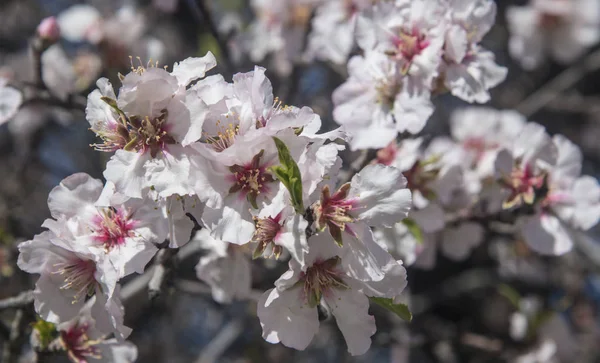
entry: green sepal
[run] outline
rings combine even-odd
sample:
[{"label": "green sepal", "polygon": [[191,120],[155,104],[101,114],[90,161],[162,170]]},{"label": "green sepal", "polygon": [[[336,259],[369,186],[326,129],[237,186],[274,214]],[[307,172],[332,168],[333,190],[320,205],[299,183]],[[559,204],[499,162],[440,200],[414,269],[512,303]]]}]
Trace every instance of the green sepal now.
[{"label": "green sepal", "polygon": [[408,322],[412,321],[412,314],[406,304],[394,304],[393,299],[389,298],[375,297],[369,297],[369,300],[373,303],[375,303],[392,312],[402,319]]}]

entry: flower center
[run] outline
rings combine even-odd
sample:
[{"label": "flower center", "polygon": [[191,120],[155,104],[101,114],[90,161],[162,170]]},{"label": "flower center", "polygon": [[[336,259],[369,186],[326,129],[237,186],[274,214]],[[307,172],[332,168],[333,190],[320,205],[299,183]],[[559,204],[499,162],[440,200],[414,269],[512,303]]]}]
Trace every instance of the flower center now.
[{"label": "flower center", "polygon": [[397,95],[401,90],[401,85],[396,82],[388,80],[382,80],[377,83],[375,87],[376,93],[376,103],[384,106],[392,110]]},{"label": "flower center", "polygon": [[206,135],[206,142],[210,144],[216,152],[221,152],[233,145],[239,133],[239,125],[234,125],[233,123],[229,123],[226,127],[223,127],[219,119],[216,124],[217,128],[217,136],[210,136]]},{"label": "flower center", "polygon": [[253,254],[253,259],[263,255],[269,245],[271,248],[271,252],[269,256],[273,256],[278,259],[282,251],[282,247],[275,244],[275,239],[282,229],[280,223],[282,216],[281,212],[275,217],[262,218],[260,219],[255,217],[255,227],[256,229],[252,238],[252,242],[256,242],[258,244]]},{"label": "flower center", "polygon": [[323,230],[328,227],[330,234],[339,245],[342,246],[342,232],[345,231],[351,235],[355,233],[346,225],[355,221],[355,218],[350,215],[350,212],[356,209],[356,200],[347,198],[350,187],[350,183],[346,183],[339,188],[334,195],[330,196],[329,186],[326,185],[322,190],[320,200],[314,205],[313,209],[315,213],[317,226],[318,230]]},{"label": "flower center", "polygon": [[422,52],[426,48],[430,45],[430,41],[426,39],[425,35],[420,33],[417,28],[414,28],[410,31],[401,30],[398,35],[392,35],[391,41],[395,48],[387,51],[386,54],[395,58],[398,60],[405,60],[406,62],[402,68],[402,73],[406,74],[414,58]]},{"label": "flower center", "polygon": [[517,164],[513,169],[509,176],[505,176],[502,180],[502,184],[510,190],[510,194],[503,204],[503,208],[507,209],[512,207],[521,205],[523,202],[530,205],[534,203],[536,190],[541,190],[545,184],[546,176],[544,173],[536,175],[532,166],[528,164],[522,167]]},{"label": "flower center", "polygon": [[239,192],[246,196],[253,208],[258,209],[256,201],[259,194],[268,192],[269,190],[268,184],[275,181],[271,174],[266,171],[266,165],[261,165],[260,160],[264,153],[262,149],[257,155],[255,155],[250,163],[244,166],[234,165],[229,168],[232,174],[233,180],[236,183],[230,188],[229,193],[235,193]]},{"label": "flower center", "polygon": [[87,334],[90,326],[86,323],[77,322],[76,325],[70,328],[66,331],[61,331],[60,339],[63,346],[72,362],[84,363],[88,361],[89,358],[93,358],[94,360],[102,358],[100,349],[97,346],[102,340],[90,340]]},{"label": "flower center", "polygon": [[95,291],[96,281],[94,275],[96,271],[96,264],[91,260],[85,260],[76,258],[69,261],[61,262],[54,265],[56,269],[53,273],[64,277],[64,283],[60,287],[61,290],[70,290],[74,292],[72,304],[79,302],[81,298],[85,298],[93,295]]},{"label": "flower center", "polygon": [[338,256],[337,256],[325,261],[317,261],[310,267],[307,270],[302,278],[304,285],[304,294],[310,307],[316,307],[320,302],[322,296],[329,294],[332,288],[337,288],[348,289],[349,287],[342,279],[343,273],[344,272],[337,268],[341,260]]},{"label": "flower center", "polygon": [[127,237],[132,237],[134,234],[133,229],[136,222],[130,219],[130,214],[123,209],[117,209],[113,207],[108,207],[99,209],[99,213],[95,218],[94,222],[96,226],[94,238],[96,241],[104,245],[107,251],[113,248],[125,244]]}]

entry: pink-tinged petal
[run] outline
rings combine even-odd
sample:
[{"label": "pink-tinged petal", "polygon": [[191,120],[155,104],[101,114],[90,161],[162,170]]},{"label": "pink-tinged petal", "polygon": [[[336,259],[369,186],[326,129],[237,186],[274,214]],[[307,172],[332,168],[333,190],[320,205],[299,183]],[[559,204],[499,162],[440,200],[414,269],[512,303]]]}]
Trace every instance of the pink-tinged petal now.
[{"label": "pink-tinged petal", "polygon": [[34,236],[33,240],[23,242],[18,245],[19,253],[17,264],[20,269],[29,273],[41,274],[45,267],[46,263],[53,260],[53,254],[52,250],[60,248],[55,246],[49,241],[52,236],[52,232],[46,231]]},{"label": "pink-tinged petal", "polygon": [[275,289],[268,290],[261,297],[258,302],[257,312],[263,332],[263,338],[270,343],[277,343],[281,342],[285,346],[300,350],[304,350],[310,343],[314,336],[318,332],[319,326],[318,313],[316,308],[310,308],[304,301],[302,289],[298,287],[282,291]]},{"label": "pink-tinged petal", "polygon": [[87,174],[83,173],[76,173],[62,180],[60,184],[51,191],[48,198],[48,205],[51,213],[54,218],[80,216],[87,214],[85,210],[91,208],[102,192],[103,186],[101,181],[93,178]]},{"label": "pink-tinged petal", "polygon": [[529,247],[540,254],[549,255],[561,255],[570,251],[573,247],[573,243],[568,231],[558,218],[554,216],[546,214],[547,215],[539,215],[525,218],[522,223],[521,233]]},{"label": "pink-tinged petal", "polygon": [[377,164],[367,166],[352,178],[349,198],[356,198],[357,202],[356,210],[357,218],[372,226],[383,226],[390,227],[407,216],[412,203],[410,190],[406,188],[407,181],[398,168]]},{"label": "pink-tinged petal", "polygon": [[345,339],[349,351],[351,355],[361,355],[367,352],[371,345],[371,337],[376,331],[375,321],[374,317],[368,314],[369,304],[369,300],[361,291],[351,289],[332,289],[329,293],[324,295],[326,301],[336,319],[336,322]]}]

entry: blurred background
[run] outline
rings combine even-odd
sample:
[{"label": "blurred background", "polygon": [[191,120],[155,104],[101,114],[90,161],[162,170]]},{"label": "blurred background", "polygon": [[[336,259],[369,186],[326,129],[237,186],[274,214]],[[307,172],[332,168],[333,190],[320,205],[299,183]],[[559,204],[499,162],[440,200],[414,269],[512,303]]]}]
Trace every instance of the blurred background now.
[{"label": "blurred background", "polygon": [[[33,287],[32,276],[20,272],[16,266],[16,243],[33,238],[48,215],[47,193],[66,176],[82,171],[100,179],[109,154],[95,151],[88,145],[96,141],[84,117],[85,99],[99,77],[107,77],[118,85],[118,73],[151,59],[168,66],[187,57],[204,55],[210,49],[217,57],[220,65],[210,73],[222,73],[227,81],[234,73],[251,71],[255,63],[265,66],[274,85],[274,93],[287,104],[312,107],[322,118],[326,129],[333,129],[331,92],[347,78],[345,66],[301,57],[317,1],[306,1],[286,12],[283,22],[277,8],[284,0],[267,1],[233,0],[211,1],[187,0],[0,0],[0,76],[19,89],[36,80],[36,66],[29,45],[42,18],[57,16],[63,37],[40,58],[44,81],[51,96],[25,95],[27,100],[16,114],[0,126],[0,300]],[[271,345],[263,340],[254,302],[241,301],[225,306],[213,301],[208,287],[197,280],[194,269],[201,251],[179,261],[167,292],[150,302],[145,290],[136,290],[125,300],[126,324],[134,329],[130,339],[139,348],[138,362],[379,362],[452,363],[501,362],[600,362],[600,229],[596,228],[569,254],[559,257],[543,257],[529,251],[522,241],[491,238],[477,248],[467,260],[456,264],[439,255],[435,267],[427,271],[409,267],[408,274],[410,291],[405,292],[415,318],[409,324],[373,306],[378,328],[371,350],[361,357],[351,357],[333,319],[325,317],[317,337],[306,351],[296,351],[280,345]],[[498,0],[497,22],[484,41],[484,46],[495,53],[497,62],[509,69],[507,81],[492,90],[491,108],[516,109],[532,120],[544,125],[551,134],[561,133],[580,146],[585,156],[583,173],[598,177],[600,173],[600,45],[589,41],[576,51],[569,47],[578,40],[559,32],[571,32],[569,27],[554,27],[561,15],[548,10],[546,27],[537,28],[539,39],[527,46],[545,55],[532,59],[520,58],[509,51],[510,37],[520,30],[508,21],[511,6],[527,6],[540,1]],[[453,96],[440,96],[435,99],[436,111],[422,134],[427,138],[449,133],[448,119],[454,110],[466,105]],[[258,292],[266,290],[285,269],[285,265],[257,259],[253,266],[254,287]],[[0,311],[0,342],[6,342],[13,311]],[[528,316],[527,332],[516,338],[513,329],[520,315]],[[259,35],[254,31],[258,22],[278,25]],[[268,33],[275,30],[286,42],[282,45]],[[344,161],[349,164],[356,155],[346,151]],[[581,2],[585,0],[553,0],[546,3]],[[600,14],[589,14],[591,18],[600,19]]]}]

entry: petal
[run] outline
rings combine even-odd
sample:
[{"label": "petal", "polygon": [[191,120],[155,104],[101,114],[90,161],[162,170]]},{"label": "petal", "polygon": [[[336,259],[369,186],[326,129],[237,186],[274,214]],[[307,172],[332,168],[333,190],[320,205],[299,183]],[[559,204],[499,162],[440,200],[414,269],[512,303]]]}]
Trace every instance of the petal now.
[{"label": "petal", "polygon": [[390,260],[388,264],[382,268],[385,276],[381,281],[368,281],[362,282],[362,292],[368,296],[393,298],[401,294],[407,284],[406,270],[401,261]]},{"label": "petal", "polygon": [[54,218],[64,217],[68,218],[82,214],[96,202],[102,192],[103,186],[101,181],[93,178],[85,173],[76,173],[62,180],[60,184],[53,189],[49,194],[48,201],[48,205],[51,213]]},{"label": "petal", "polygon": [[144,164],[150,159],[150,153],[143,153],[131,152],[123,150],[117,150],[106,165],[106,169],[103,174],[106,179],[114,183],[118,192],[131,197],[142,198],[142,190],[145,189],[146,183]]},{"label": "petal", "polygon": [[206,72],[216,66],[217,64],[215,56],[209,51],[204,57],[190,57],[180,62],[174,64],[172,74],[177,78],[179,85],[186,86],[193,80],[204,77]]},{"label": "petal", "polygon": [[394,260],[392,256],[384,249],[374,241],[373,235],[369,227],[363,223],[349,225],[357,237],[344,234],[344,243],[342,249],[341,255],[338,253],[342,259],[342,264],[349,275],[360,281],[381,281],[385,276],[384,267]]},{"label": "petal", "polygon": [[326,301],[336,319],[336,322],[345,339],[349,351],[351,355],[361,355],[367,352],[371,345],[371,337],[376,331],[375,321],[374,317],[368,314],[369,304],[368,298],[362,292],[352,289],[332,289],[329,293],[324,295]]},{"label": "petal", "polygon": [[573,243],[570,236],[565,228],[561,223],[558,218],[547,214],[545,215],[529,217],[524,219],[521,232],[529,247],[541,254],[548,255],[561,255],[567,253],[572,249]]},{"label": "petal", "polygon": [[318,313],[316,308],[311,308],[304,303],[303,292],[301,288],[294,288],[281,291],[277,289],[272,289],[265,292],[258,301],[257,313],[263,331],[262,335],[265,340],[271,343],[276,343],[280,342],[285,346],[300,350],[304,350],[310,343],[315,334],[318,332],[319,326]]},{"label": "petal", "polygon": [[295,214],[286,221],[281,233],[275,238],[275,243],[286,248],[290,255],[302,265],[304,264],[304,256],[308,251],[308,244],[306,238],[306,230],[308,223],[301,215]]},{"label": "petal", "polygon": [[358,204],[358,219],[363,220],[368,224],[372,226],[386,226],[390,227],[407,216],[412,203],[410,191],[406,187],[407,180],[397,168],[376,164],[378,165],[370,165],[366,167],[352,178],[349,198],[357,198]]}]

